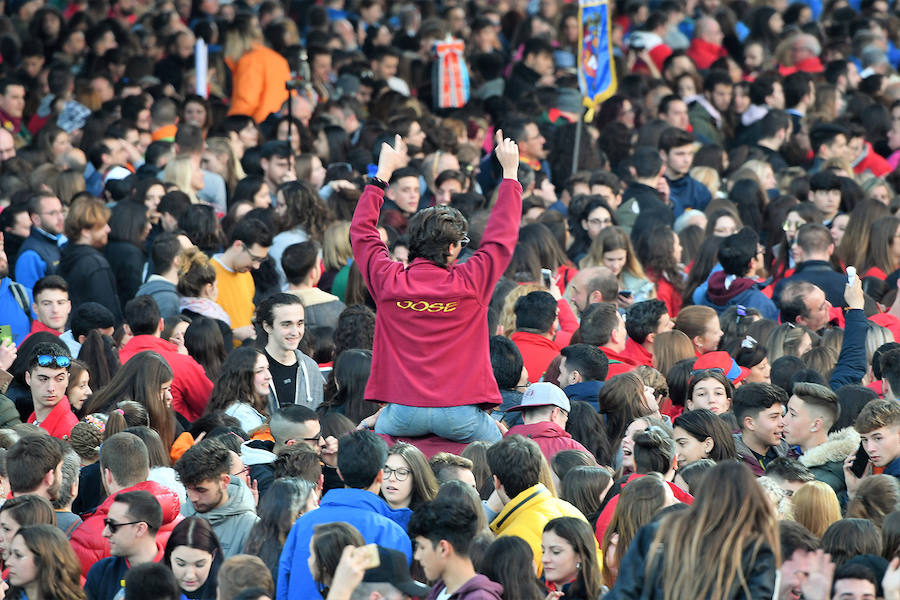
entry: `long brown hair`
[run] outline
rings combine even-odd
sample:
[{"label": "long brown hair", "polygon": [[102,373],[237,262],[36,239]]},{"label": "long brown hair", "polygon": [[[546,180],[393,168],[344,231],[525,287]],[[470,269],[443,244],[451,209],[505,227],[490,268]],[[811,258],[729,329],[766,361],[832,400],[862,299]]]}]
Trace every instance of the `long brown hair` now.
[{"label": "long brown hair", "polygon": [[897,261],[892,255],[891,247],[895,236],[900,225],[900,218],[893,216],[889,216],[878,220],[872,224],[868,247],[863,265],[863,269],[867,270],[872,267],[876,267],[888,274],[897,269]]},{"label": "long brown hair", "polygon": [[223,411],[233,403],[238,402],[250,404],[254,409],[265,417],[268,417],[268,396],[260,398],[254,388],[253,382],[257,359],[263,355],[258,349],[246,346],[233,350],[225,360],[220,377],[215,383],[210,399],[206,409],[206,414]]},{"label": "long brown hair", "polygon": [[633,247],[629,236],[625,230],[618,226],[610,226],[600,231],[591,244],[587,254],[580,262],[579,267],[582,269],[594,266],[603,266],[603,255],[608,252],[622,249],[626,251],[626,262],[617,277],[619,282],[623,284],[623,277],[626,272],[637,278],[646,279],[646,275]]},{"label": "long brown hair", "polygon": [[568,595],[570,597],[599,598],[602,594],[602,579],[600,571],[596,542],[591,526],[584,520],[572,517],[558,517],[548,522],[543,529],[544,533],[553,532],[571,545],[580,562],[581,567]]},{"label": "long brown hair", "polygon": [[[774,508],[748,467],[742,463],[728,461],[718,464],[707,472],[703,489],[716,491],[699,495],[689,509],[672,514],[663,519],[647,555],[655,557],[661,550],[661,560],[648,560],[645,581],[659,581],[665,599],[694,598],[719,598],[732,597],[737,586],[747,598],[751,596],[747,578],[747,570],[766,549],[774,554],[774,565],[781,562],[778,524]],[[744,556],[749,550],[748,560],[745,565]],[[693,565],[689,570],[683,565]]]},{"label": "long brown hair", "polygon": [[398,442],[389,448],[388,455],[397,455],[405,461],[412,472],[413,484],[412,495],[410,501],[410,508],[414,510],[422,503],[433,500],[438,491],[438,484],[425,456],[419,449],[412,445],[404,442]]},{"label": "long brown hair", "polygon": [[[29,550],[33,553],[38,582],[40,600],[85,600],[86,596],[82,588],[80,579],[81,569],[78,558],[62,531],[54,525],[42,524],[22,527],[15,535],[22,538]],[[13,600],[25,597],[25,589],[11,586],[4,597],[8,600]]]},{"label": "long brown hair", "polygon": [[654,340],[654,352],[655,368],[661,373],[668,373],[669,369],[681,360],[696,357],[694,347],[689,337],[681,331],[677,330],[672,330],[657,334]]},{"label": "long brown hair", "polygon": [[[611,587],[617,578],[612,569],[617,570],[623,556],[640,528],[650,522],[655,514],[664,506],[666,499],[665,481],[660,473],[649,473],[644,476],[629,483],[622,489],[611,520],[605,531],[601,546],[604,550],[602,573],[604,583]],[[611,562],[609,550],[612,536],[618,534],[618,540],[616,544],[615,560]]]},{"label": "long brown hair", "polygon": [[175,436],[175,416],[173,410],[167,406],[160,393],[162,384],[173,381],[173,371],[161,355],[151,351],[144,351],[135,355],[118,371],[108,385],[92,396],[83,409],[84,414],[110,411],[122,400],[133,400],[145,408],[150,418],[150,427],[158,433],[166,448],[170,448]]}]

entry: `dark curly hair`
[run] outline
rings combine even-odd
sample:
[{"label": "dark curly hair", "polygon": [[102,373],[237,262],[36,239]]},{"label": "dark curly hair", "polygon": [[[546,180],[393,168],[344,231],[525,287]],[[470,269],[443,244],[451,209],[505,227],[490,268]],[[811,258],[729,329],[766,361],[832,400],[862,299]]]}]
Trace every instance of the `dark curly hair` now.
[{"label": "dark curly hair", "polygon": [[467,221],[457,209],[447,206],[434,206],[418,212],[410,219],[408,228],[409,246],[409,261],[419,257],[424,258],[439,266],[447,266],[450,245],[463,239],[468,229]]},{"label": "dark curly hair", "polygon": [[305,181],[290,181],[279,186],[277,192],[283,196],[286,209],[278,224],[279,231],[285,231],[301,227],[310,239],[321,242],[326,228],[333,220],[332,212],[321,198],[313,185]]},{"label": "dark curly hair", "polygon": [[197,443],[186,451],[182,457],[175,463],[174,467],[182,483],[186,486],[193,486],[217,478],[223,474],[229,473],[231,460],[229,450],[221,441],[213,439],[204,439]]},{"label": "dark curly hair", "polygon": [[342,352],[348,349],[357,348],[372,350],[374,338],[375,320],[375,313],[369,308],[363,305],[356,305],[346,308],[340,315],[334,333],[334,357],[335,361]]}]

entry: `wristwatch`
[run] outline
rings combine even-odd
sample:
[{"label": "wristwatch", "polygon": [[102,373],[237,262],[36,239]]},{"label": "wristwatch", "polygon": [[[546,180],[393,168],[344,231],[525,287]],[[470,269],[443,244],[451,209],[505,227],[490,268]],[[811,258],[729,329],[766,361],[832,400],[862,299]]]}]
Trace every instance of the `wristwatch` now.
[{"label": "wristwatch", "polygon": [[374,176],[369,178],[369,184],[376,186],[383,190],[387,189],[389,185],[388,183]]}]

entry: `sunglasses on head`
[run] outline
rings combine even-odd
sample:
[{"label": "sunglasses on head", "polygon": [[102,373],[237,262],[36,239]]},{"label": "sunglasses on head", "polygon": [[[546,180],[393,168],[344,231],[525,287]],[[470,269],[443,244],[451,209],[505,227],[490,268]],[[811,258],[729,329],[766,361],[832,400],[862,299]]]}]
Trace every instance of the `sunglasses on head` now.
[{"label": "sunglasses on head", "polygon": [[37,358],[37,364],[42,367],[48,367],[54,364],[60,368],[66,368],[70,366],[70,358],[65,356],[39,355]]},{"label": "sunglasses on head", "polygon": [[691,371],[691,376],[693,377],[700,374],[709,373],[719,373],[723,374],[725,373],[724,369],[716,367],[717,368],[712,368],[696,370]]}]

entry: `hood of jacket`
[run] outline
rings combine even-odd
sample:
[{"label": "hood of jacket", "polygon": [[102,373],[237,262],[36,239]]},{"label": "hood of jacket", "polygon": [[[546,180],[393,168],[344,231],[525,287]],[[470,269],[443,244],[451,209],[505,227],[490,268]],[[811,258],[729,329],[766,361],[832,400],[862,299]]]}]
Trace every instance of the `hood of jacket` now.
[{"label": "hood of jacket", "polygon": [[[502,600],[503,589],[502,585],[491,580],[483,574],[477,574],[466,582],[455,592],[448,597],[452,600],[462,600],[469,598],[480,600]],[[431,589],[439,591],[443,590],[445,586],[442,579]],[[433,591],[428,597],[437,597],[437,593]]]},{"label": "hood of jacket", "polygon": [[799,462],[808,468],[819,467],[827,463],[842,462],[858,449],[860,441],[860,436],[853,427],[847,428],[831,433],[826,442],[807,451],[798,458]]},{"label": "hood of jacket", "polygon": [[269,464],[273,463],[277,456],[272,451],[274,448],[274,442],[262,440],[251,440],[241,445],[241,458],[244,465],[248,467],[256,465]]},{"label": "hood of jacket", "polygon": [[556,439],[557,438],[571,438],[570,434],[557,424],[549,421],[543,421],[537,423],[516,425],[508,430],[507,436],[512,435],[520,435],[524,437],[533,439],[544,438]]},{"label": "hood of jacket", "polygon": [[588,402],[597,405],[599,393],[605,383],[602,381],[591,380],[576,383],[565,387],[564,391],[570,400],[579,400]]},{"label": "hood of jacket", "polygon": [[[225,504],[208,512],[203,515],[214,527],[229,518],[249,512],[255,514],[256,510],[256,504],[249,489],[238,479],[233,476],[227,488],[228,499]],[[196,515],[196,512],[191,503],[188,503],[184,511],[186,516]]]},{"label": "hood of jacket", "polygon": [[142,284],[140,291],[142,295],[150,295],[162,292],[170,292],[176,295],[176,286],[169,281],[157,276],[150,276],[152,277]]},{"label": "hood of jacket", "polygon": [[105,262],[105,259],[99,250],[90,246],[83,244],[70,243],[61,250],[59,267],[61,272],[69,272],[74,266],[78,262],[86,258],[94,258]]},{"label": "hood of jacket", "polygon": [[[176,519],[181,512],[181,503],[177,492],[154,481],[145,481],[122,490],[118,493],[137,491],[146,491],[152,494],[158,501],[162,509],[163,519],[163,525],[170,523]],[[115,494],[110,494],[90,517],[102,516],[102,518],[106,518],[110,507],[114,500]]]},{"label": "hood of jacket", "polygon": [[752,279],[741,277],[736,278],[726,275],[724,271],[719,271],[710,275],[707,291],[707,295],[710,301],[717,305],[725,305],[741,294],[754,287],[755,283]]}]

